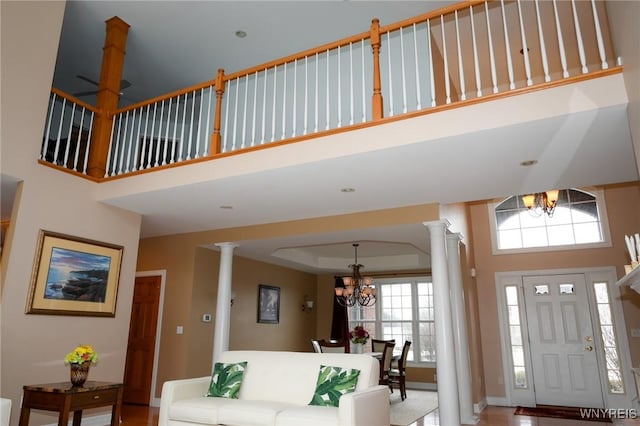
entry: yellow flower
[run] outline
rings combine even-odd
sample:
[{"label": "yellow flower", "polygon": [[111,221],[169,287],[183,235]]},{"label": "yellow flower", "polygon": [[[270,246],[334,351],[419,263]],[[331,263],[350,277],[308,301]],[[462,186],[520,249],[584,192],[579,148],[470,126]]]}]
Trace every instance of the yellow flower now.
[{"label": "yellow flower", "polygon": [[65,364],[80,364],[84,362],[88,362],[97,363],[98,356],[92,346],[88,345],[79,345],[71,352],[66,355],[64,359]]}]

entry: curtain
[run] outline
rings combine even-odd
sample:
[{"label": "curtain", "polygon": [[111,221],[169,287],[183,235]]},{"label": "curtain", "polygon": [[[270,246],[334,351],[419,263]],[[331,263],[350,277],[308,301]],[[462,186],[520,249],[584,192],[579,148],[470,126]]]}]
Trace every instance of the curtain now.
[{"label": "curtain", "polygon": [[[340,305],[334,296],[333,301],[333,311],[331,331],[331,339],[343,341],[348,340],[349,329],[347,313],[347,308]],[[334,288],[340,287],[344,287],[344,285],[342,277],[335,277],[335,283]]]}]

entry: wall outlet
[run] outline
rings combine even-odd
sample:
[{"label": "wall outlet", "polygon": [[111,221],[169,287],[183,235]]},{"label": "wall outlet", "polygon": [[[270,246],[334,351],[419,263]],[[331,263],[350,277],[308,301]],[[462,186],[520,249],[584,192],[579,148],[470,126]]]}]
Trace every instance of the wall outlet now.
[{"label": "wall outlet", "polygon": [[176,327],[176,334],[181,335],[183,334],[183,326],[180,325]]},{"label": "wall outlet", "polygon": [[632,328],[631,331],[631,336],[634,337],[640,337],[640,329],[636,328]]},{"label": "wall outlet", "polygon": [[203,314],[202,317],[202,322],[211,322],[212,320],[212,315],[210,314]]}]

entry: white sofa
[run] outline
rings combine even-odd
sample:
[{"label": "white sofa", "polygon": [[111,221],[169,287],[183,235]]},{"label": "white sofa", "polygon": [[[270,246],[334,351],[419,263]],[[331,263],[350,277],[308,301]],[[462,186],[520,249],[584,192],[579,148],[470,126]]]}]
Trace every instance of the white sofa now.
[{"label": "white sofa", "polygon": [[[272,351],[229,351],[223,353],[217,362],[227,363],[248,362],[237,399],[206,397],[211,377],[206,377],[168,381],[164,383],[161,398],[158,426],[233,425],[243,426],[262,425],[293,426],[349,425],[354,426],[390,426],[389,387],[378,385],[379,371],[379,361],[369,355]],[[315,391],[320,365],[360,370],[355,391],[341,396],[338,407],[314,406],[308,405]]]},{"label": "white sofa", "polygon": [[9,426],[11,410],[12,400],[5,398],[0,398],[0,426]]}]

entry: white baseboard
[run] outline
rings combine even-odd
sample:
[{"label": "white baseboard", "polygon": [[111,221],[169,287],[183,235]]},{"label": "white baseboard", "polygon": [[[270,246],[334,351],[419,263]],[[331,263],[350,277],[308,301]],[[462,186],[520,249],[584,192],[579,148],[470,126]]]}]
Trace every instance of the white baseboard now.
[{"label": "white baseboard", "polygon": [[[93,416],[82,417],[81,426],[103,426],[111,424],[111,413]],[[70,415],[71,418],[68,423],[68,425],[73,425],[73,416],[71,412]],[[43,426],[57,426],[58,422],[49,424]]]},{"label": "white baseboard", "polygon": [[161,398],[153,398],[150,404],[153,407],[160,407],[160,404]]},{"label": "white baseboard", "polygon": [[479,401],[479,402],[474,404],[473,407],[474,413],[477,414],[481,413],[487,406],[488,405],[487,402],[486,398],[484,398]]},{"label": "white baseboard", "polygon": [[499,397],[487,396],[486,399],[486,403],[487,405],[496,406],[510,406],[507,402],[506,398],[504,397]]}]

